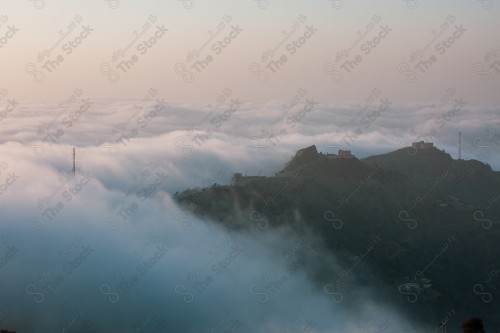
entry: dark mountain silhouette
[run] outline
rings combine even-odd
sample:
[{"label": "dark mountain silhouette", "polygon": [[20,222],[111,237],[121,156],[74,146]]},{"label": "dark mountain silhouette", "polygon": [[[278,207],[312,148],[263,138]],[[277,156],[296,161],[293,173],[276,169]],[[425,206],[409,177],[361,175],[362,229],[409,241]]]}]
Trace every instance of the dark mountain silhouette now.
[{"label": "dark mountain silhouette", "polygon": [[[290,230],[297,235],[306,233],[312,235],[305,252],[296,265],[308,273],[317,284],[319,291],[327,283],[332,283],[346,294],[346,307],[364,301],[357,291],[361,288],[369,288],[376,303],[393,305],[417,323],[434,327],[446,317],[449,331],[461,330],[461,320],[475,313],[483,319],[487,330],[500,327],[499,306],[494,300],[500,296],[500,275],[492,277],[490,273],[499,269],[500,240],[500,175],[481,161],[453,160],[449,154],[434,147],[407,147],[387,154],[370,157],[360,160],[343,150],[336,154],[319,154],[314,145],[299,151],[275,177],[245,177],[236,174],[231,185],[187,190],[176,196],[177,201],[188,210],[201,217],[209,218],[231,229],[243,231],[262,231],[273,228]],[[334,254],[338,264],[330,264],[325,254]],[[341,273],[348,270],[354,272],[347,277]]]},{"label": "dark mountain silhouette", "polygon": [[394,170],[406,175],[417,183],[433,182],[440,178],[444,172],[448,171],[449,175],[443,179],[438,188],[445,191],[449,195],[453,196],[466,202],[480,205],[485,202],[490,198],[498,195],[500,183],[499,172],[493,172],[490,166],[479,161],[475,160],[453,160],[450,155],[434,147],[429,149],[417,150],[412,147],[407,147],[387,154],[369,157],[363,160],[366,163],[371,165],[376,163],[387,169]]}]

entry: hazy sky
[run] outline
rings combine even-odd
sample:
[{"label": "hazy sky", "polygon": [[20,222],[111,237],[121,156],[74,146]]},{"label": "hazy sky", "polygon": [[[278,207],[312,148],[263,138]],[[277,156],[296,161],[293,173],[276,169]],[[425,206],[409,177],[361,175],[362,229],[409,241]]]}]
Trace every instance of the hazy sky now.
[{"label": "hazy sky", "polygon": [[[402,103],[424,103],[438,100],[447,88],[457,88],[469,102],[484,104],[497,104],[500,100],[498,93],[500,72],[489,66],[497,59],[484,60],[486,52],[500,48],[500,5],[494,1],[464,0],[435,2],[426,0],[410,1],[398,0],[364,1],[298,0],[226,0],[107,1],[5,0],[0,2],[0,15],[7,19],[0,27],[0,37],[9,34],[0,47],[0,87],[22,100],[39,100],[66,99],[73,88],[82,88],[96,98],[142,98],[145,87],[158,88],[162,97],[172,102],[204,102],[214,100],[224,88],[234,89],[244,101],[257,102],[290,98],[298,88],[307,89],[323,102],[361,101],[374,87],[390,92],[391,100]],[[279,69],[267,67],[272,60],[278,61],[284,54],[288,59]],[[411,63],[410,54],[427,46],[422,56]],[[186,56],[191,50],[199,50],[199,57],[188,63]],[[137,61],[120,69],[120,60],[130,59],[135,55]],[[146,50],[143,43],[156,34],[156,43]],[[230,43],[224,48],[211,47],[229,36]],[[419,60],[434,60],[428,68],[417,68]],[[203,68],[194,62],[211,56],[212,60]],[[263,52],[274,49],[274,56],[261,62]],[[56,61],[58,54],[63,57],[59,65],[47,65],[47,60]],[[118,72],[117,82],[111,83],[107,74]],[[349,49],[349,56],[336,60],[336,55]],[[86,38],[78,39],[84,28],[91,30]],[[42,59],[38,59],[39,52],[53,49]],[[125,55],[112,63],[112,54]],[[483,82],[480,73],[486,81],[486,71],[490,72],[489,82]],[[358,62],[351,69],[345,61]],[[150,29],[142,30],[149,20],[151,24]],[[9,26],[20,30],[10,34]],[[300,47],[286,46],[299,41]],[[436,46],[444,41],[449,47]],[[71,31],[68,27],[72,22],[76,25]],[[296,22],[298,30],[291,30]],[[218,25],[223,29],[216,33]],[[286,33],[292,33],[286,41]],[[130,46],[124,53],[118,52]],[[332,77],[333,67],[337,75]]]},{"label": "hazy sky", "polygon": [[[21,141],[47,119],[62,121],[77,111],[83,98],[95,105],[82,112],[58,142],[64,142],[78,133],[79,144],[96,144],[99,140],[92,138],[86,124],[93,130],[110,132],[110,128],[127,120],[133,112],[129,107],[140,101],[144,110],[158,100],[173,107],[154,121],[154,135],[176,130],[184,131],[202,120],[212,126],[211,119],[228,107],[230,98],[245,104],[215,129],[247,141],[261,136],[265,129],[275,134],[285,127],[289,134],[281,143],[297,148],[308,143],[354,149],[359,157],[392,150],[422,139],[434,142],[457,157],[459,131],[463,132],[464,156],[489,162],[498,170],[500,166],[497,152],[500,148],[500,20],[500,5],[495,1],[466,0],[433,2],[424,0],[341,1],[227,0],[109,1],[12,0],[0,2],[0,134],[2,141]],[[288,117],[298,115],[308,100],[315,101],[314,111],[291,122]],[[390,107],[379,113],[382,98],[390,103]],[[344,142],[345,135],[355,133],[355,142]]]}]

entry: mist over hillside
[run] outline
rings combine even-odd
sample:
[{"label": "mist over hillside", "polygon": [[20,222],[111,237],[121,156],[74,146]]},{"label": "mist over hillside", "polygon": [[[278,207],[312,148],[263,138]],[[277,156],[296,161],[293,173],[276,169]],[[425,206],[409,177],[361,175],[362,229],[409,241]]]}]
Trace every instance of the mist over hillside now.
[{"label": "mist over hillside", "polygon": [[298,234],[306,232],[315,235],[319,239],[315,243],[325,248],[323,256],[332,255],[340,266],[317,264],[318,259],[305,258],[297,264],[312,277],[317,287],[331,286],[356,304],[361,303],[353,295],[360,287],[369,290],[369,298],[396,308],[420,325],[431,322],[438,323],[453,312],[454,318],[447,318],[448,329],[458,330],[462,319],[471,314],[480,315],[489,327],[498,327],[497,314],[499,309],[477,295],[489,295],[497,289],[497,283],[490,275],[498,263],[492,253],[499,253],[500,211],[497,206],[500,177],[488,165],[476,160],[453,160],[449,154],[430,145],[420,149],[419,143],[396,151],[359,160],[349,151],[340,150],[338,154],[317,152],[316,146],[300,149],[281,172],[272,177],[245,176],[236,172],[231,186],[214,184],[210,187],[182,192],[175,198],[188,210],[201,217],[213,219],[229,229],[244,232],[259,232],[289,228]]}]

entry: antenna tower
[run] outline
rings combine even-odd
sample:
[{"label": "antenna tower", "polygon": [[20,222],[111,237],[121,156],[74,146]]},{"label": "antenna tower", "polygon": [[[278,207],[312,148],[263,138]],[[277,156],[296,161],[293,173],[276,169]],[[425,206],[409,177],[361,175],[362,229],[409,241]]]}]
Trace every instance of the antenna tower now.
[{"label": "antenna tower", "polygon": [[461,141],[462,137],[461,132],[459,132],[459,144],[458,159],[461,160],[462,158],[462,139]]}]

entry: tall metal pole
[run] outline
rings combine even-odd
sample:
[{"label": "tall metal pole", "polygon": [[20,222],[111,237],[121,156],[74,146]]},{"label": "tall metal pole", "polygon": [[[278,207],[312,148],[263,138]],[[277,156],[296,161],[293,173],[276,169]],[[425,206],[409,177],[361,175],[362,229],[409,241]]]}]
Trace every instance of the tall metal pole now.
[{"label": "tall metal pole", "polygon": [[459,150],[458,159],[461,160],[462,158],[462,147],[461,132],[459,132]]}]

